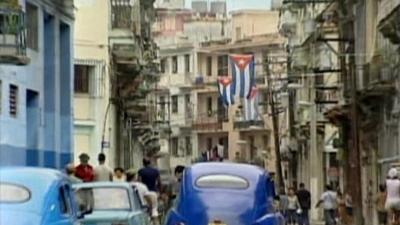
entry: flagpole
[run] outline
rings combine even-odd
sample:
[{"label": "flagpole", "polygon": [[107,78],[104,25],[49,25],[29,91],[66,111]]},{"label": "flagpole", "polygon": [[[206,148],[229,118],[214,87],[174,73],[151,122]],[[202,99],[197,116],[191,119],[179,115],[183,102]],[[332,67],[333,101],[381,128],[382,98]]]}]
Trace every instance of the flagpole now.
[{"label": "flagpole", "polygon": [[271,113],[273,126],[274,142],[275,155],[276,159],[276,165],[277,183],[279,190],[280,188],[284,188],[284,183],[281,162],[280,148],[279,127],[279,121],[278,114],[275,107],[274,93],[273,92],[272,85],[271,72],[269,67],[270,63],[270,59],[268,55],[268,53],[264,53],[264,63],[265,61],[264,69],[267,76],[268,94]]}]

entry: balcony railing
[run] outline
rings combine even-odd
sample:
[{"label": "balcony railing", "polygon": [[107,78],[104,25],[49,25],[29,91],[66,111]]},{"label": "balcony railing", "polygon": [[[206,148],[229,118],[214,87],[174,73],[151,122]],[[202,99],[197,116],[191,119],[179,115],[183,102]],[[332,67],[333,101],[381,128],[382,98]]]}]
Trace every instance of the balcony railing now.
[{"label": "balcony railing", "polygon": [[133,27],[133,7],[130,0],[112,0],[111,3],[111,20],[112,28],[121,29],[132,29]]},{"label": "balcony railing", "polygon": [[29,59],[26,54],[26,34],[25,13],[20,9],[3,6],[0,3],[0,63],[20,65],[25,65],[29,63]]},{"label": "balcony railing", "polygon": [[252,127],[263,128],[264,128],[264,121],[260,120],[251,121],[245,120],[236,120],[234,123],[234,128],[237,129],[241,130],[242,129],[251,129]]},{"label": "balcony railing", "polygon": [[192,125],[193,130],[204,131],[218,131],[222,130],[223,126],[223,122],[227,120],[227,116],[225,113],[219,112],[221,113],[214,112],[210,112],[205,114],[203,113],[194,118]]}]

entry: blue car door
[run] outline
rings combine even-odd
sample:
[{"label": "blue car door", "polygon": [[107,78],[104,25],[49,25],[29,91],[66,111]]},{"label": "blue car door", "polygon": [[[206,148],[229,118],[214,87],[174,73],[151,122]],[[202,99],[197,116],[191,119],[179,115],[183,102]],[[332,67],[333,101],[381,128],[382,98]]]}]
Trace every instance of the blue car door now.
[{"label": "blue car door", "polygon": [[76,216],[76,211],[75,213],[76,207],[74,206],[73,199],[71,193],[71,188],[69,184],[65,183],[59,186],[58,195],[58,206],[59,210],[55,210],[59,212],[58,216],[59,218],[55,224],[56,225],[72,225],[76,224],[77,221]]}]

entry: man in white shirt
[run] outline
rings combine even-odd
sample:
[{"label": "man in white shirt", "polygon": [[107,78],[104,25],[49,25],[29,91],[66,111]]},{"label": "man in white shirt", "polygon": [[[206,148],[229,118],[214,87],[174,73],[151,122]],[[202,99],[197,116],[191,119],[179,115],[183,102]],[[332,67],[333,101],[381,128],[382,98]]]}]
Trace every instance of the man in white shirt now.
[{"label": "man in white shirt", "polygon": [[398,219],[398,214],[400,211],[400,182],[398,172],[396,168],[391,168],[388,173],[387,179],[386,182],[386,186],[387,194],[385,206],[386,210],[388,210],[389,214],[389,218],[391,219],[392,224],[396,223]]},{"label": "man in white shirt", "polygon": [[99,166],[96,167],[94,171],[95,175],[95,181],[112,181],[113,177],[112,170],[105,165],[106,158],[105,154],[101,153],[98,156]]},{"label": "man in white shirt", "polygon": [[156,192],[149,191],[149,190],[146,185],[138,181],[136,173],[132,171],[128,171],[126,175],[126,181],[136,188],[138,192],[141,201],[143,205],[148,206],[149,210],[149,214],[150,214],[153,221],[155,225],[159,224],[158,216],[158,196]]},{"label": "man in white shirt", "polygon": [[337,201],[337,193],[333,191],[331,186],[327,184],[326,189],[326,191],[322,194],[320,199],[316,206],[317,207],[319,207],[323,202],[325,225],[336,225],[336,221]]}]

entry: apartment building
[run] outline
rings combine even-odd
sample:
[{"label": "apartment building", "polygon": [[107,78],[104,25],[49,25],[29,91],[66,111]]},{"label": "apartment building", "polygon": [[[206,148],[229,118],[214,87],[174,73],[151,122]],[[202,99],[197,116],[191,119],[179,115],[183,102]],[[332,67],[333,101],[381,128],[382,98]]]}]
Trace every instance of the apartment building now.
[{"label": "apartment building", "polygon": [[10,165],[17,166],[36,166],[56,168],[62,168],[73,159],[73,118],[72,114],[73,106],[73,42],[74,18],[72,1],[67,0],[61,1],[28,0],[26,1],[10,0],[0,2],[0,125],[0,166]]}]

